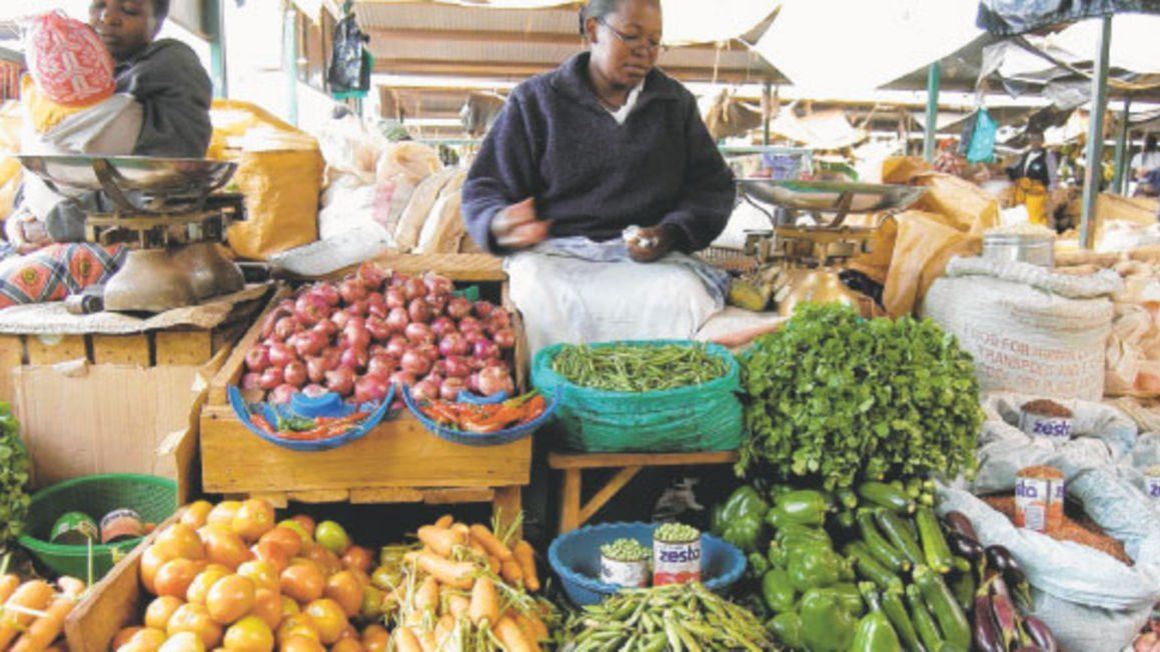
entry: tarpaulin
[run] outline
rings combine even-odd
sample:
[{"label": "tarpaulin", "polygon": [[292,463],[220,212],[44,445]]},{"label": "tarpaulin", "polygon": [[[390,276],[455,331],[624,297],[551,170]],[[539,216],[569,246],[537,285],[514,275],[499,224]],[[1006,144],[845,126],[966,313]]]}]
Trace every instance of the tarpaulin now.
[{"label": "tarpaulin", "polygon": [[1060,23],[1070,22],[1086,18],[1101,17],[1115,13],[1141,13],[1160,14],[1160,0],[1085,0],[1078,2],[1071,0],[980,0],[976,22],[979,27],[999,36],[1014,36]]}]

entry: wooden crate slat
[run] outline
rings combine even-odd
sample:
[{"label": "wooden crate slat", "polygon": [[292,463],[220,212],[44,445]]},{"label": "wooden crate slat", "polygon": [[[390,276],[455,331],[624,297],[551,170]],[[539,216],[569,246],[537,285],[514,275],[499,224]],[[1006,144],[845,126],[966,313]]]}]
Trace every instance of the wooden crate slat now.
[{"label": "wooden crate slat", "polygon": [[181,331],[159,331],[155,333],[156,365],[201,365],[210,360],[213,354],[213,335],[210,331],[202,330]]},{"label": "wooden crate slat", "polygon": [[87,349],[84,335],[45,336],[28,335],[25,339],[29,365],[51,365],[61,362],[79,359],[87,359]]},{"label": "wooden crate slat", "polygon": [[13,371],[17,367],[22,366],[24,355],[24,344],[20,335],[0,335],[0,401],[13,405],[15,401]]},{"label": "wooden crate slat", "polygon": [[150,366],[151,357],[150,348],[150,339],[147,333],[126,335],[92,335],[92,363],[97,364],[111,364],[134,365],[145,367]]}]

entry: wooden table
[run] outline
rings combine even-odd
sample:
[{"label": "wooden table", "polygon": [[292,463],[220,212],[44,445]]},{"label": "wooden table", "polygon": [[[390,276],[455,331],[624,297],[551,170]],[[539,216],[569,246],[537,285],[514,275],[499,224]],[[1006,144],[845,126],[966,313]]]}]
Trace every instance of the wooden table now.
[{"label": "wooden table", "polygon": [[[549,467],[564,472],[560,500],[560,519],[559,532],[563,534],[580,526],[588,520],[623,488],[645,467],[684,466],[730,464],[738,461],[737,451],[689,453],[641,453],[619,454],[554,452],[549,454]],[[587,469],[619,469],[613,477],[586,502],[582,505],[582,472]]]}]

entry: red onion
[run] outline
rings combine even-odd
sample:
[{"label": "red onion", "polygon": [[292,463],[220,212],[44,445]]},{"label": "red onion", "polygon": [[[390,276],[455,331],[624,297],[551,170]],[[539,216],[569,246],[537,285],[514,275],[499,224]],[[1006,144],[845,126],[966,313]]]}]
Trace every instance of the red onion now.
[{"label": "red onion", "polygon": [[491,358],[484,360],[481,368],[496,367],[502,369],[506,373],[510,372],[510,367],[505,361],[500,358]]},{"label": "red onion", "polygon": [[434,335],[430,328],[427,324],[411,322],[404,330],[404,334],[410,342],[415,344],[424,343],[434,343]]},{"label": "red onion", "polygon": [[458,332],[455,322],[449,316],[438,316],[430,324],[431,330],[437,338],[441,338],[451,332]]},{"label": "red onion", "polygon": [[389,380],[390,384],[401,386],[409,386],[415,384],[416,378],[412,373],[404,371],[398,371],[390,376]]},{"label": "red onion", "polygon": [[472,373],[467,379],[467,384],[466,389],[471,392],[476,394],[480,394],[479,381],[479,373]]},{"label": "red onion", "polygon": [[337,368],[340,364],[342,350],[337,347],[329,347],[323,351],[322,357],[324,361],[324,366],[327,371],[332,370]]},{"label": "red onion", "polygon": [[421,279],[413,277],[408,277],[403,287],[404,293],[408,301],[420,298],[427,294],[427,287]]},{"label": "red onion", "polygon": [[455,296],[448,300],[446,311],[448,316],[456,320],[462,320],[470,315],[472,307],[471,302],[464,297],[459,296]]},{"label": "red onion", "polygon": [[480,359],[494,358],[499,357],[500,353],[499,347],[492,341],[484,339],[476,340],[473,347],[473,356]]},{"label": "red onion", "polygon": [[328,371],[327,360],[320,355],[315,357],[307,358],[306,363],[307,376],[311,383],[320,383],[324,380],[326,371]]},{"label": "red onion", "polygon": [[338,329],[344,328],[349,322],[352,317],[349,313],[340,310],[335,312],[331,315],[330,320],[336,327]]},{"label": "red onion", "polygon": [[354,391],[354,398],[356,403],[375,402],[381,401],[386,398],[390,386],[380,377],[369,375],[365,375],[356,381]]},{"label": "red onion", "polygon": [[385,320],[374,316],[369,316],[366,321],[366,329],[374,340],[381,341],[386,341],[392,335],[392,330],[388,325]]},{"label": "red onion", "polygon": [[440,340],[439,345],[439,352],[443,357],[467,355],[471,350],[471,345],[460,333],[449,333]]},{"label": "red onion", "polygon": [[471,375],[473,370],[467,359],[461,356],[449,356],[443,361],[445,366],[446,376],[451,377],[466,378]]},{"label": "red onion", "polygon": [[353,316],[364,317],[368,314],[369,306],[366,300],[361,300],[348,304],[344,310],[344,311]]},{"label": "red onion", "polygon": [[440,295],[428,294],[425,298],[425,300],[431,307],[433,315],[443,315],[449,300],[449,295]]},{"label": "red onion", "polygon": [[372,263],[363,263],[359,268],[357,272],[357,277],[369,291],[378,291],[383,285],[386,280],[386,272]]},{"label": "red onion", "polygon": [[269,367],[259,376],[259,387],[263,390],[270,391],[282,384],[284,379],[282,368],[276,367]]},{"label": "red onion", "polygon": [[263,344],[257,344],[251,350],[247,352],[245,359],[245,364],[248,371],[260,373],[270,366],[269,350],[267,346]]},{"label": "red onion", "polygon": [[367,288],[359,281],[353,278],[347,278],[340,283],[338,289],[341,298],[344,303],[348,305],[356,303],[365,299],[367,295]]},{"label": "red onion", "polygon": [[369,364],[369,355],[365,348],[354,347],[345,349],[341,353],[339,366],[359,370],[363,369]]},{"label": "red onion", "polygon": [[280,305],[274,309],[264,318],[261,329],[261,338],[265,340],[271,338],[274,334],[276,323],[282,318],[293,314],[293,303],[291,300],[289,308]]},{"label": "red onion", "polygon": [[440,384],[428,380],[424,380],[414,384],[410,389],[412,398],[416,401],[430,400],[439,397],[440,393]]},{"label": "red onion", "polygon": [[488,367],[479,372],[479,377],[478,382],[480,393],[485,396],[490,396],[505,391],[510,394],[514,392],[514,384],[509,374],[501,368],[495,367]]},{"label": "red onion", "polygon": [[426,375],[430,370],[432,365],[431,361],[420,353],[412,349],[404,353],[400,361],[400,366],[402,370],[418,376]]},{"label": "red onion", "polygon": [[446,360],[442,359],[438,359],[433,363],[431,373],[445,378],[448,375],[446,371]]},{"label": "red onion", "polygon": [[395,372],[399,367],[399,358],[385,353],[372,356],[367,366],[367,375],[377,375],[388,378],[390,374]]},{"label": "red onion", "polygon": [[391,331],[397,333],[402,333],[411,320],[407,309],[402,307],[397,307],[390,310],[385,320],[386,324]]},{"label": "red onion", "polygon": [[[311,330],[321,334],[329,340],[332,336],[338,332],[341,328],[331,319],[327,319],[317,323]],[[335,313],[339,315],[344,313]]]},{"label": "red onion", "polygon": [[329,391],[321,385],[312,383],[305,386],[302,390],[303,394],[310,398],[316,398],[325,394]]},{"label": "red onion", "polygon": [[317,355],[328,345],[329,341],[327,337],[316,331],[312,330],[297,334],[293,345],[299,357],[304,358],[308,356]]},{"label": "red onion", "polygon": [[328,317],[330,312],[330,307],[322,296],[312,291],[301,295],[296,299],[295,306],[294,316],[300,323],[307,326],[311,326]]},{"label": "red onion", "polygon": [[407,303],[405,294],[400,288],[394,287],[390,288],[384,293],[386,306],[390,309],[405,307]]},{"label": "red onion", "polygon": [[422,298],[416,298],[409,303],[407,311],[412,323],[417,322],[426,323],[431,321],[433,314],[430,305]]},{"label": "red onion", "polygon": [[274,342],[269,345],[269,360],[271,365],[279,368],[284,367],[290,362],[296,359],[296,352],[283,342]]},{"label": "red onion", "polygon": [[396,358],[401,358],[406,349],[409,347],[410,343],[404,335],[393,335],[388,341],[386,345],[386,353]]},{"label": "red onion", "polygon": [[376,292],[368,295],[366,302],[368,307],[367,311],[368,315],[384,318],[389,310],[384,297],[381,293]]},{"label": "red onion", "polygon": [[468,316],[463,318],[458,321],[458,327],[461,332],[465,333],[470,330],[474,330],[483,331],[483,323],[479,320],[473,317]]},{"label": "red onion", "polygon": [[433,382],[437,386],[441,385],[445,377],[433,371],[423,378],[420,382],[427,381]]},{"label": "red onion", "polygon": [[345,397],[351,394],[354,388],[355,373],[351,367],[341,366],[333,371],[326,372],[325,383],[327,388]]},{"label": "red onion", "polygon": [[444,400],[453,401],[457,399],[460,392],[466,388],[466,382],[463,378],[453,377],[444,379],[440,386],[440,398]]},{"label": "red onion", "polygon": [[364,351],[370,346],[371,340],[371,335],[365,326],[359,326],[352,323],[347,326],[343,331],[340,340],[342,347],[360,349]]},{"label": "red onion", "polygon": [[297,388],[303,386],[307,381],[307,369],[305,364],[297,360],[290,363],[284,368],[283,373],[284,380],[286,384],[292,385]]},{"label": "red onion", "polygon": [[289,403],[292,397],[298,390],[294,386],[287,384],[283,384],[276,387],[269,395],[269,400],[273,403],[278,404]]},{"label": "red onion", "polygon": [[424,281],[428,289],[430,294],[437,295],[450,295],[453,289],[453,284],[451,280],[445,277],[429,272],[424,277]]},{"label": "red onion", "polygon": [[498,347],[502,349],[510,349],[515,346],[516,338],[514,331],[510,328],[505,327],[497,330],[493,336],[493,340]]},{"label": "red onion", "polygon": [[301,325],[293,316],[288,316],[280,319],[275,323],[273,337],[280,341],[284,341],[301,329]]},{"label": "red onion", "polygon": [[243,375],[241,383],[242,389],[246,390],[261,389],[261,374],[256,372],[250,372]]},{"label": "red onion", "polygon": [[486,319],[496,308],[495,304],[485,300],[481,300],[476,302],[475,302],[473,307],[476,315],[481,319]]},{"label": "red onion", "polygon": [[320,296],[326,302],[328,306],[334,307],[338,305],[341,298],[337,289],[333,284],[325,282],[320,282],[314,286],[314,292]]},{"label": "red onion", "polygon": [[511,323],[510,315],[504,310],[494,310],[485,321],[485,325],[497,329],[499,328],[510,327]]},{"label": "red onion", "polygon": [[428,343],[421,343],[423,344],[414,345],[413,349],[433,364],[440,359],[440,354],[438,349],[434,344]]},{"label": "red onion", "polygon": [[471,329],[462,332],[464,337],[473,347],[478,341],[489,341],[490,338],[480,330]]}]

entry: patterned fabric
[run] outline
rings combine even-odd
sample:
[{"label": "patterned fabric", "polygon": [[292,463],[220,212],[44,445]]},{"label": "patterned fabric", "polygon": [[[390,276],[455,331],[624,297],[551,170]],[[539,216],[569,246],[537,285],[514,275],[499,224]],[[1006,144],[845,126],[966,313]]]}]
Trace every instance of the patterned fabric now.
[{"label": "patterned fabric", "polygon": [[48,99],[66,106],[88,105],[97,103],[111,96],[115,90],[114,65],[110,54],[93,29],[82,22],[69,18],[59,10],[34,17],[27,37],[25,50],[29,72],[39,89]]},{"label": "patterned fabric", "polygon": [[23,304],[59,301],[90,286],[106,282],[124,263],[128,250],[127,246],[122,244],[108,247],[87,243],[64,243],[50,245],[25,256],[13,256],[0,263],[0,309]]}]

